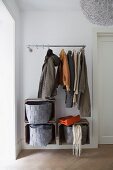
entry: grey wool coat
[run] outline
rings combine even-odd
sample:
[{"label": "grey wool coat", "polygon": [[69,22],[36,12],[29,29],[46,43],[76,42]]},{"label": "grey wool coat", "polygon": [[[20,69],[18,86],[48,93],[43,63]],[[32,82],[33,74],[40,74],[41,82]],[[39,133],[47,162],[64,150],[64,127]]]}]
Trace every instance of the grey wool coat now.
[{"label": "grey wool coat", "polygon": [[46,58],[42,68],[42,71],[39,84],[38,98],[44,98],[42,99],[54,97],[56,94],[56,85],[57,85],[56,81],[57,81],[56,79],[55,66],[58,66],[60,62],[60,59],[56,55],[52,53],[51,56],[46,56]]},{"label": "grey wool coat", "polygon": [[79,59],[80,61],[80,70],[79,83],[79,87],[78,98],[77,105],[78,103],[78,108],[80,111],[80,115],[83,117],[90,117],[91,115],[91,107],[90,96],[88,82],[87,73],[87,69],[85,57],[84,50],[82,49],[81,51],[81,55]]}]

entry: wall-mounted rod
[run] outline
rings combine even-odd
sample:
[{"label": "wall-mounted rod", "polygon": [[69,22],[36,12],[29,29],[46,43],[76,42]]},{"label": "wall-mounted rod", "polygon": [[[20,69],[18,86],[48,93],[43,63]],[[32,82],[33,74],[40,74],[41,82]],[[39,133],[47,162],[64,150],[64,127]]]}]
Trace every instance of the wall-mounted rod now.
[{"label": "wall-mounted rod", "polygon": [[33,48],[37,48],[38,49],[40,47],[44,48],[47,47],[47,48],[54,47],[80,47],[85,48],[87,46],[83,45],[51,45],[47,44],[49,45],[28,45],[27,47],[31,53],[32,51],[33,53]]},{"label": "wall-mounted rod", "polygon": [[49,45],[30,45],[26,46],[29,48],[30,46],[31,48],[34,47],[38,48],[39,47],[43,47],[41,48],[48,47],[81,47],[85,48],[87,46],[83,45],[51,45],[47,44]]}]

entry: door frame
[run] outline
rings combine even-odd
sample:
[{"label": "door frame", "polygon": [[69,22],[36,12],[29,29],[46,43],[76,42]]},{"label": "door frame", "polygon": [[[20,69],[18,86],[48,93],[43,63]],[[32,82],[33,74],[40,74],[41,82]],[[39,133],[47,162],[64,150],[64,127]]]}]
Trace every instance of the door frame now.
[{"label": "door frame", "polygon": [[93,76],[92,74],[93,78],[93,99],[92,108],[93,112],[92,116],[93,124],[93,130],[94,142],[95,146],[99,147],[98,146],[99,142],[99,114],[98,99],[98,93],[99,95],[98,90],[98,51],[97,46],[98,40],[98,36],[103,35],[103,36],[107,35],[111,35],[109,34],[113,35],[113,29],[111,26],[110,28],[106,27],[96,27],[94,28],[93,29]]}]

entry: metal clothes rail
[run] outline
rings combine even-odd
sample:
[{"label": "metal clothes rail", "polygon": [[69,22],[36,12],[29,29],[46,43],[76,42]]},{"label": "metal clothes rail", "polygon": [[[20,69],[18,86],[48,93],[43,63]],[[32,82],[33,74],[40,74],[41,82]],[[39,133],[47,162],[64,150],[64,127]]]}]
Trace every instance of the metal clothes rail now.
[{"label": "metal clothes rail", "polygon": [[87,46],[83,45],[51,45],[47,44],[49,45],[28,45],[28,47],[84,47],[85,48]]},{"label": "metal clothes rail", "polygon": [[51,45],[47,44],[39,45],[29,45],[31,44],[27,45],[27,47],[31,53],[33,50],[32,48],[37,48],[38,49],[40,47],[44,48],[45,47],[49,48],[52,47],[80,47],[85,48],[87,46],[85,45]]}]

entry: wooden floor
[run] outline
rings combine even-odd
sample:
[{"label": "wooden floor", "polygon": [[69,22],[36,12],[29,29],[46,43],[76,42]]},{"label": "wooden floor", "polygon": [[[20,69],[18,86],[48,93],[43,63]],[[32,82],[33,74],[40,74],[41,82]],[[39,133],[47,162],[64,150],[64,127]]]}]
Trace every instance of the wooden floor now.
[{"label": "wooden floor", "polygon": [[83,150],[80,158],[76,158],[76,157],[72,155],[72,150],[23,150],[20,154],[17,160],[9,163],[4,162],[0,163],[0,170],[113,170],[113,145],[103,145],[105,146],[101,146],[97,149],[85,149]]}]

